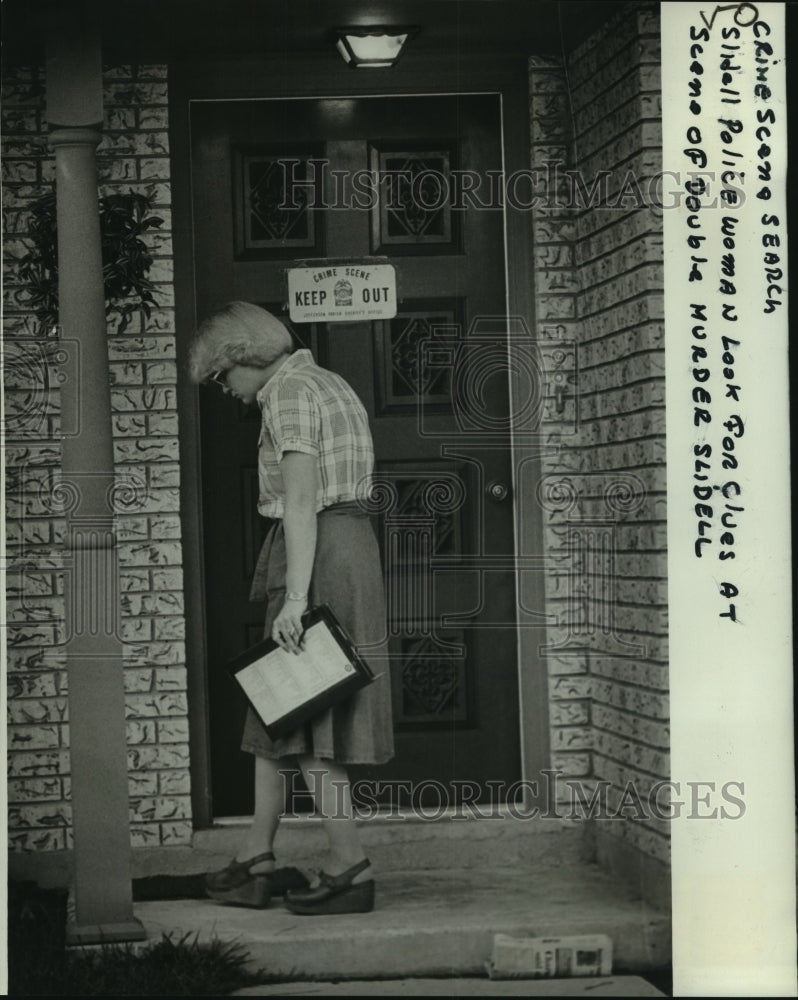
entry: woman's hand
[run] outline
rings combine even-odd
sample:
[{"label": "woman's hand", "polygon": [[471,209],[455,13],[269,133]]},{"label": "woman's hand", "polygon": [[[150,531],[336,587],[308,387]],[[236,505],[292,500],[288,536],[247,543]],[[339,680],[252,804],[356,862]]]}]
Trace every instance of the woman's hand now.
[{"label": "woman's hand", "polygon": [[273,624],[272,631],[272,638],[284,649],[292,653],[298,653],[303,647],[302,639],[304,632],[301,617],[307,609],[307,598],[300,600],[287,597]]}]

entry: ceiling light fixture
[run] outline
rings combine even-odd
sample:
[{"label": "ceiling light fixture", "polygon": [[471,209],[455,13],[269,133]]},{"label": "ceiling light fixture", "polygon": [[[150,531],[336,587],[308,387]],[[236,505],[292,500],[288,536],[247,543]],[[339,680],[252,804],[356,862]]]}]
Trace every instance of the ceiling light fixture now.
[{"label": "ceiling light fixture", "polygon": [[417,33],[418,27],[360,26],[337,28],[335,32],[337,49],[347,64],[354,68],[388,68],[393,66],[399,58],[408,39]]}]

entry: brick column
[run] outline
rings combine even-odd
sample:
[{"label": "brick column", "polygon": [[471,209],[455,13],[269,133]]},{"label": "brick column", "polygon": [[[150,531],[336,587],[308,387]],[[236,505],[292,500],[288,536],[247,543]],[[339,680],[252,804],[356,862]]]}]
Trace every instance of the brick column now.
[{"label": "brick column", "polygon": [[[99,384],[110,382],[117,491],[114,520],[120,569],[121,611],[120,635],[124,649],[130,807],[130,835],[135,873],[138,851],[192,843],[177,423],[175,340],[169,164],[167,67],[135,64],[105,67],[103,75],[103,127],[96,158],[101,196],[135,191],[152,199],[152,214],[163,222],[142,237],[154,259],[149,272],[158,305],[146,316],[134,312],[124,324],[119,311],[105,316],[109,367]],[[75,393],[62,399],[66,341],[37,320],[18,262],[30,248],[30,206],[55,183],[55,156],[47,150],[43,66],[9,70],[3,91],[3,207],[6,219],[5,408],[9,642],[9,835],[11,876],[63,882],[66,853],[73,848],[62,573],[66,537],[63,497],[53,496],[52,483],[62,483],[61,441],[76,428]]]}]

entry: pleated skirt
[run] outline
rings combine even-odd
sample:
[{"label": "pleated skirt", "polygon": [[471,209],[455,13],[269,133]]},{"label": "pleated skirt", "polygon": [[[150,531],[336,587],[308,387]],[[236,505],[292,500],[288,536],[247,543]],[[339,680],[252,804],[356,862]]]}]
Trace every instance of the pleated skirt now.
[{"label": "pleated skirt", "polygon": [[[327,602],[378,679],[287,736],[272,741],[254,710],[248,709],[241,746],[245,752],[274,759],[305,753],[342,764],[380,764],[392,759],[394,751],[384,587],[377,540],[369,517],[354,503],[342,503],[326,508],[317,515],[317,545],[309,595],[310,606]],[[267,598],[264,636],[270,636],[274,620],[283,604],[285,594],[286,552],[282,521],[275,522],[264,542],[255,571],[250,597],[252,601]]]}]

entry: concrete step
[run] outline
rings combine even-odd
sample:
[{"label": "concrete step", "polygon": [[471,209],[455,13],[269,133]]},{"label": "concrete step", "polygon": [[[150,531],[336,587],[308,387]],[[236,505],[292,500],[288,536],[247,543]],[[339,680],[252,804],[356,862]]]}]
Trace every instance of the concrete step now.
[{"label": "concrete step", "polygon": [[[524,819],[503,809],[488,819],[450,812],[444,816],[426,819],[413,814],[379,815],[358,821],[361,838],[367,854],[382,872],[431,869],[501,867],[540,865],[575,864],[584,859],[583,824],[577,821],[544,818]],[[136,878],[158,875],[191,875],[224,867],[234,855],[250,819],[221,821],[211,828],[194,832],[192,847],[134,851],[133,856],[133,873]],[[285,817],[281,822],[274,849],[279,864],[313,868],[326,853],[327,843],[321,824],[315,817]]]},{"label": "concrete step", "polygon": [[497,932],[519,937],[606,933],[613,941],[614,972],[640,974],[665,967],[670,959],[670,917],[648,907],[592,864],[548,866],[539,864],[534,867],[385,871],[378,876],[376,909],[373,913],[325,917],[299,917],[287,911],[279,900],[265,911],[226,907],[209,900],[179,900],[137,903],[134,910],[152,940],[164,933],[199,935],[201,941],[214,937],[240,943],[249,951],[251,968],[291,980],[483,976]]},{"label": "concrete step", "polygon": [[232,995],[293,997],[298,996],[371,996],[437,996],[454,997],[475,996],[484,997],[505,996],[528,997],[538,996],[643,997],[662,997],[667,995],[639,976],[613,976],[560,979],[516,980],[492,981],[485,978],[374,980],[370,981],[322,982],[298,982],[250,987],[236,991]]}]

